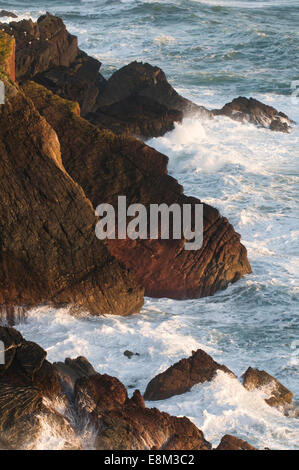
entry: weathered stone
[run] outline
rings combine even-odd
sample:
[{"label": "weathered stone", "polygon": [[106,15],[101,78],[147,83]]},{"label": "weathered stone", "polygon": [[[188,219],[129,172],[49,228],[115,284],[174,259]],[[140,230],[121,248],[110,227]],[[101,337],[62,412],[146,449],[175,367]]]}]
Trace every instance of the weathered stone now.
[{"label": "weathered stone", "polygon": [[4,79],[6,88],[6,104],[0,107],[0,173],[1,177],[0,206],[1,251],[0,260],[0,304],[4,305],[33,307],[42,303],[47,303],[59,306],[71,305],[76,309],[82,309],[95,314],[111,313],[118,314],[137,313],[143,303],[143,289],[138,286],[133,276],[110,255],[105,243],[95,237],[95,225],[96,221],[93,208],[82,189],[67,173],[62,163],[58,138],[51,126],[39,114],[31,101],[15,86]]},{"label": "weathered stone", "polygon": [[15,80],[15,54],[16,46],[15,39],[10,36],[2,31],[0,31],[0,71],[6,74],[11,80]]},{"label": "weathered stone", "polygon": [[[175,179],[167,175],[167,157],[135,139],[117,136],[107,131],[101,131],[77,115],[75,104],[60,98],[44,88],[32,82],[23,85],[24,92],[31,98],[39,111],[57,132],[61,145],[63,164],[71,176],[80,184],[95,207],[102,203],[110,203],[117,209],[118,196],[127,195],[127,204],[142,203],[147,207],[151,204],[196,204],[201,203],[197,199],[184,196],[182,188]],[[200,297],[213,294],[251,271],[246,249],[240,242],[240,235],[236,233],[226,218],[221,217],[218,210],[204,203],[204,240],[201,250],[184,251],[185,240],[108,240],[111,253],[133,272],[140,285],[144,285],[146,295],[154,297],[168,297],[180,299]]]},{"label": "weathered stone", "polygon": [[262,388],[263,390],[268,396],[265,400],[267,404],[274,407],[286,405],[292,403],[293,394],[283,385],[274,377],[269,374],[265,371],[256,369],[249,367],[243,375],[242,378],[244,387],[248,390],[253,390]]},{"label": "weathered stone", "polygon": [[236,377],[226,366],[219,364],[213,360],[213,358],[200,349],[195,352],[187,359],[183,359],[176,363],[165,371],[159,374],[152,379],[147,386],[144,396],[145,400],[161,400],[169,398],[172,396],[182,394],[190,390],[194,385],[210,381],[214,378],[218,370],[228,373],[231,377]]},{"label": "weathered stone", "polygon": [[87,416],[96,430],[95,448],[99,450],[143,450],[150,449],[173,450],[207,450],[212,447],[204,438],[203,433],[192,423],[186,418],[179,418],[173,417],[156,409],[146,409],[139,391],[135,391],[132,399],[128,399],[126,389],[117,378],[98,374],[88,378],[79,379],[76,384],[76,402],[79,413]]},{"label": "weathered stone", "polygon": [[234,436],[228,435],[224,435],[226,436],[223,436],[220,443],[216,449],[214,450],[258,450],[255,448],[247,442]]},{"label": "weathered stone", "polygon": [[291,127],[290,128],[292,122],[289,117],[285,114],[276,110],[276,109],[252,98],[238,97],[231,102],[226,104],[221,110],[213,110],[213,114],[216,116],[223,115],[229,117],[234,120],[242,122],[249,122],[261,127],[269,128],[274,131],[289,132]]}]

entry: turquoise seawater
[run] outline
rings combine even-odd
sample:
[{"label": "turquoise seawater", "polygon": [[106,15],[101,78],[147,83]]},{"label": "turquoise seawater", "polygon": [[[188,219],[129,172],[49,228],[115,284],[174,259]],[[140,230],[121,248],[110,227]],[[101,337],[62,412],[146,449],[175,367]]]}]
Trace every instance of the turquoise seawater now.
[{"label": "turquoise seawater", "polygon": [[[298,318],[299,266],[299,144],[299,128],[295,126],[290,135],[276,133],[220,118],[208,123],[190,117],[164,137],[150,140],[149,144],[170,156],[169,172],[184,185],[186,194],[193,195],[219,208],[241,234],[253,268],[253,273],[214,297],[187,301],[159,300],[147,299],[142,314],[128,318],[108,317],[104,318],[70,317],[66,310],[36,309],[27,321],[19,326],[25,337],[38,342],[47,349],[50,360],[62,360],[67,356],[85,355],[99,371],[116,375],[128,386],[144,389],[150,378],[200,346],[240,376],[249,366],[265,369],[293,391],[295,400],[299,401],[298,371],[299,323]],[[299,99],[293,89],[299,79],[299,2],[295,0],[242,1],[232,0],[119,0],[53,1],[49,3],[41,1],[0,1],[0,7],[17,12],[23,18],[36,18],[47,10],[62,17],[70,31],[78,36],[81,48],[101,61],[103,75],[108,78],[113,71],[135,59],[162,67],[173,86],[186,97],[211,108],[222,105],[239,95],[256,97],[286,113],[299,124]],[[263,392],[246,392],[239,383],[220,374],[211,384],[194,387],[190,393],[157,403],[158,407],[173,414],[189,416],[204,432],[207,439],[216,444],[225,433],[235,434],[260,448],[299,448],[298,419],[285,417],[264,403]],[[140,356],[129,360],[122,355],[125,349],[139,352]],[[50,446],[41,439],[41,448]]]}]

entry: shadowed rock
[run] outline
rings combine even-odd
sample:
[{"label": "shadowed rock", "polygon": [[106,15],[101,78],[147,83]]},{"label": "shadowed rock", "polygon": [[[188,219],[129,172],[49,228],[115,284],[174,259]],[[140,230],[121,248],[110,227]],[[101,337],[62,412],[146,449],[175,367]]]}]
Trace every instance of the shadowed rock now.
[{"label": "shadowed rock", "polygon": [[15,14],[6,10],[1,10],[0,13],[0,18],[3,17],[17,18],[19,17]]},{"label": "shadowed rock", "polygon": [[66,447],[80,448],[81,446],[68,420],[56,410],[55,403],[61,393],[61,388],[59,378],[55,368],[46,359],[46,352],[36,343],[26,341],[18,331],[12,328],[0,327],[0,341],[4,343],[5,351],[5,364],[0,366],[0,443],[4,448],[27,449],[35,448],[43,431],[43,425],[51,426],[53,435],[57,434],[65,443]]},{"label": "shadowed rock", "polygon": [[265,400],[268,405],[276,407],[291,404],[293,396],[293,394],[275,378],[266,372],[255,369],[249,367],[243,375],[242,378],[244,387],[248,390],[262,389],[267,394],[268,398]]},{"label": "shadowed rock", "polygon": [[160,136],[173,129],[175,122],[181,122],[184,114],[193,113],[204,119],[212,119],[212,113],[202,106],[198,106],[178,94],[168,82],[162,70],[147,63],[133,62],[114,73],[110,78],[97,100],[95,111],[86,116],[91,122],[102,128],[107,128],[118,134],[124,133],[128,135],[133,135],[143,138]]},{"label": "shadowed rock", "polygon": [[270,130],[284,132],[290,132],[292,122],[286,114],[278,111],[274,108],[252,98],[239,97],[228,103],[220,110],[213,110],[213,114],[216,116],[227,116],[234,120],[242,122],[249,122],[261,127],[269,128]]},{"label": "shadowed rock", "polygon": [[173,417],[156,409],[147,409],[139,391],[135,391],[132,399],[128,399],[126,389],[118,379],[104,375],[97,374],[88,378],[79,379],[76,384],[76,402],[79,413],[88,416],[96,431],[95,448],[99,450],[146,450],[150,449],[163,450],[208,450],[212,447],[204,438],[203,433],[186,418],[179,418]]},{"label": "shadowed rock", "polygon": [[98,314],[106,313],[127,314],[138,312],[143,303],[143,289],[137,285],[133,276],[110,255],[105,243],[98,240],[95,235],[95,225],[96,221],[93,208],[83,191],[66,172],[61,160],[60,145],[56,134],[49,124],[39,114],[30,100],[14,85],[4,78],[6,89],[6,104],[0,107],[0,173],[1,177],[0,208],[1,253],[0,258],[0,305],[33,307],[42,303],[47,303],[59,306],[69,305]]},{"label": "shadowed rock", "polygon": [[[189,204],[194,205],[200,203],[198,199],[186,197],[183,193],[183,189],[174,178],[167,175],[167,157],[133,138],[121,137],[106,131],[102,131],[78,116],[76,105],[60,98],[44,88],[32,82],[24,83],[23,90],[33,101],[39,111],[57,132],[61,145],[63,164],[71,176],[80,184],[95,207],[101,203],[110,203],[117,209],[117,196],[126,195],[128,204],[141,203],[147,207],[151,204]],[[240,235],[236,233],[226,218],[221,217],[217,209],[204,203],[204,234],[203,245],[200,250],[184,251],[185,239],[175,240],[109,240],[109,247],[112,254],[128,268],[132,270],[138,282],[145,287],[146,295],[154,297],[194,298],[213,294],[251,271],[246,249],[240,242]]]},{"label": "shadowed rock", "polygon": [[169,398],[173,396],[182,394],[190,390],[194,385],[208,381],[211,381],[215,376],[218,370],[228,373],[231,377],[236,377],[226,366],[219,364],[213,360],[213,358],[200,349],[195,352],[187,359],[183,359],[152,379],[147,386],[144,396],[145,400],[161,400]]},{"label": "shadowed rock", "polygon": [[62,20],[48,13],[39,18],[35,24],[31,19],[7,24],[1,24],[1,28],[10,35],[14,35],[17,47],[16,58],[16,78],[20,81],[30,78],[34,79],[61,96],[79,102],[83,115],[93,110],[96,100],[106,81],[99,73],[101,62],[89,56],[79,49],[77,38],[68,32]]},{"label": "shadowed rock", "polygon": [[72,391],[73,391],[76,382],[78,378],[87,377],[96,374],[96,372],[92,366],[89,362],[85,357],[80,356],[75,359],[66,358],[64,363],[62,362],[56,362],[53,364],[57,371],[59,375],[62,382]]},{"label": "shadowed rock", "polygon": [[255,448],[247,442],[234,436],[229,435],[225,435],[221,440],[220,444],[218,446],[215,450],[258,450]]}]

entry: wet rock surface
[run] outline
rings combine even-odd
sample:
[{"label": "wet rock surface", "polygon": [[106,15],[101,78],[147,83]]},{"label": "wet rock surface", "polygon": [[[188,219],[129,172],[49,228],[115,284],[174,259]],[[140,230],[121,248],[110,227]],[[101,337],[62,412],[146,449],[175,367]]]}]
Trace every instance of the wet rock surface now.
[{"label": "wet rock surface", "polygon": [[227,116],[234,120],[241,122],[247,122],[252,123],[260,127],[268,128],[273,131],[278,131],[287,133],[290,132],[292,122],[288,116],[272,107],[265,104],[253,98],[239,97],[226,104],[221,110],[213,110],[213,114],[216,116]]},{"label": "wet rock surface", "polygon": [[[60,140],[63,163],[70,175],[80,184],[95,207],[102,203],[111,203],[117,210],[118,196],[126,195],[127,204],[140,203],[145,205],[165,203],[169,205],[177,203],[181,206],[188,203],[194,206],[199,200],[185,196],[182,188],[175,179],[167,175],[168,158],[160,153],[131,137],[117,136],[107,131],[101,131],[78,115],[77,108],[73,103],[63,100],[35,83],[29,82],[23,85],[24,93],[32,99],[36,107],[56,131]],[[194,298],[213,294],[251,271],[246,249],[240,242],[240,237],[226,219],[222,217],[216,209],[204,203],[204,241],[201,249],[190,251],[185,250],[185,240],[130,240],[109,240],[110,253],[132,271],[140,285],[145,287],[145,294],[153,297]]]},{"label": "wet rock surface", "polygon": [[144,395],[145,400],[163,400],[175,395],[179,395],[188,392],[194,385],[210,381],[214,378],[218,370],[228,373],[231,377],[236,377],[226,366],[219,364],[213,360],[213,358],[200,349],[195,352],[187,359],[183,359],[173,365],[163,372],[152,379],[147,386]]},{"label": "wet rock surface", "polygon": [[247,442],[234,436],[229,435],[225,435],[221,440],[220,444],[218,446],[215,450],[258,450],[255,448]]},{"label": "wet rock surface", "polygon": [[265,371],[256,369],[249,367],[243,375],[242,378],[244,387],[248,390],[263,389],[268,396],[265,400],[268,405],[276,407],[287,405],[292,403],[293,395],[291,391],[290,391],[283,385],[274,377],[269,374]]},{"label": "wet rock surface", "polygon": [[8,306],[24,306],[31,307],[44,303],[59,305],[69,304],[95,314],[108,313],[128,314],[138,312],[143,303],[143,289],[137,285],[133,275],[124,268],[111,256],[105,243],[98,240],[95,235],[95,225],[96,221],[93,208],[83,191],[67,173],[62,163],[59,143],[56,133],[45,119],[41,117],[30,99],[26,98],[17,86],[4,79],[6,88],[6,104],[0,107],[0,167],[1,181],[0,198],[1,202],[0,215],[1,243],[0,270],[0,304]]}]

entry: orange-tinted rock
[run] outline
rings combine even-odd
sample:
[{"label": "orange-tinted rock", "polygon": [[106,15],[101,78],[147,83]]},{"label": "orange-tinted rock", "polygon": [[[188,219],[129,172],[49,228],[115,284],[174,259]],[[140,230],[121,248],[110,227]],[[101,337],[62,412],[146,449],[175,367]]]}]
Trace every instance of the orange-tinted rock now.
[{"label": "orange-tinted rock", "polygon": [[15,79],[15,54],[16,46],[15,39],[10,36],[2,31],[0,31],[0,72],[5,73],[13,82]]},{"label": "orange-tinted rock", "polygon": [[195,352],[187,359],[183,359],[173,365],[163,372],[154,377],[147,386],[144,396],[145,400],[161,400],[169,398],[172,396],[182,394],[190,390],[194,385],[208,381],[211,381],[215,376],[218,370],[222,370],[224,372],[230,374],[233,378],[235,376],[226,366],[219,364],[213,360],[213,358],[200,349]]},{"label": "orange-tinted rock", "polygon": [[212,447],[204,438],[203,434],[189,419],[173,417],[156,409],[145,408],[144,402],[137,390],[131,399],[128,399],[126,389],[116,378],[98,374],[87,378],[79,379],[76,384],[76,401],[78,412],[89,419],[96,431],[95,448],[99,450],[147,450],[151,449],[184,450],[208,450]]},{"label": "orange-tinted rock", "polygon": [[[24,92],[31,98],[39,111],[57,132],[61,145],[63,164],[71,176],[80,184],[95,207],[101,203],[109,203],[117,207],[117,196],[126,195],[128,205],[134,203],[143,203],[147,208],[151,203],[182,204],[199,204],[199,200],[185,196],[182,188],[175,179],[167,175],[167,157],[133,138],[119,137],[107,131],[102,131],[78,116],[73,110],[73,104],[58,97],[35,83],[29,82],[23,85]],[[204,203],[204,240],[201,250],[188,251],[184,250],[185,240],[109,240],[109,247],[112,254],[128,268],[132,270],[138,282],[145,287],[146,295],[154,297],[169,297],[179,299],[200,297],[213,294],[251,271],[246,249],[240,242],[240,235],[236,233],[226,218],[221,217],[218,210]]]},{"label": "orange-tinted rock", "polygon": [[105,243],[98,240],[95,235],[95,227],[96,221],[93,207],[81,188],[67,173],[62,163],[58,138],[54,130],[36,110],[31,100],[25,97],[19,89],[6,80],[6,104],[0,107],[0,176],[1,180],[0,199],[0,229],[1,233],[0,252],[0,306],[24,306],[28,308],[45,303],[60,306],[68,305],[97,314],[109,313],[126,314],[138,312],[143,303],[143,289],[138,286],[133,276],[110,255]]},{"label": "orange-tinted rock", "polygon": [[220,444],[218,446],[215,450],[258,450],[255,448],[247,442],[234,436],[229,435],[225,435],[221,440]]},{"label": "orange-tinted rock", "polygon": [[269,374],[265,371],[256,369],[249,367],[243,375],[242,378],[244,387],[248,390],[253,390],[263,388],[263,390],[268,396],[265,400],[267,404],[274,407],[286,405],[292,403],[293,393],[290,391],[283,385],[274,377]]}]

